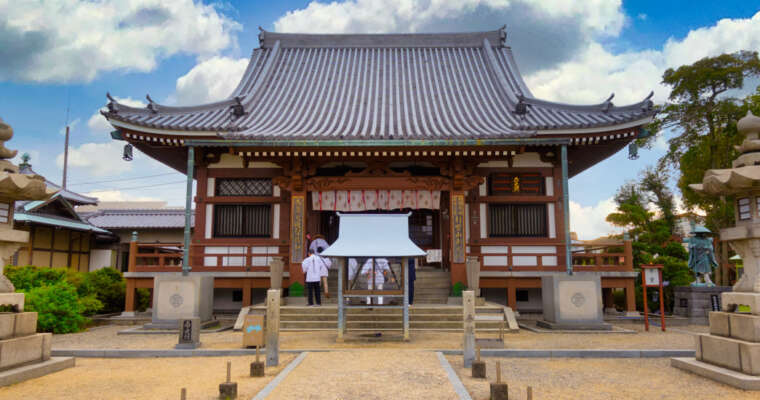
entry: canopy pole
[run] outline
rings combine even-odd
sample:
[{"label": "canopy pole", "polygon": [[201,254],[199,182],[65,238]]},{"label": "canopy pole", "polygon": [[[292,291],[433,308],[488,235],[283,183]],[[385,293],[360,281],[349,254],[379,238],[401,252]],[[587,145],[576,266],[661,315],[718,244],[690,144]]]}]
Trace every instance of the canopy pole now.
[{"label": "canopy pole", "polygon": [[344,271],[348,265],[347,258],[344,257],[339,259],[338,278],[338,298],[337,296],[338,304],[338,332],[337,334],[339,343],[343,341],[344,332],[345,328],[344,311],[344,304],[343,281]]},{"label": "canopy pole", "polygon": [[566,270],[568,275],[573,275],[573,269],[571,251],[570,222],[569,207],[569,188],[567,146],[566,144],[561,144],[561,157],[562,179],[563,201],[564,230],[565,238],[565,250]]},{"label": "canopy pole", "polygon": [[403,340],[408,341],[410,340],[409,329],[409,280],[409,257],[404,257],[402,261],[403,275]]},{"label": "canopy pole", "polygon": [[191,219],[192,215],[192,188],[194,176],[194,146],[188,146],[188,153],[187,168],[186,201],[185,216],[184,239],[182,275],[187,276],[191,270],[191,267],[189,262],[190,254]]}]

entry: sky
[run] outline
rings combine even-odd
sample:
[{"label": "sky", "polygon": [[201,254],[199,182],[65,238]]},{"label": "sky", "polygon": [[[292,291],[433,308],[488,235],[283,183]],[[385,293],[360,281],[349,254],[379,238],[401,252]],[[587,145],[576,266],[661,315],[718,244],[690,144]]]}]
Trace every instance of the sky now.
[{"label": "sky", "polygon": [[[653,90],[655,103],[665,102],[669,90],[660,83],[663,71],[710,56],[741,50],[760,51],[760,4],[754,1],[546,0],[396,0],[282,1],[114,0],[0,0],[0,117],[13,127],[16,135],[6,146],[30,154],[34,170],[55,182],[61,182],[65,125],[70,126],[69,189],[108,200],[163,200],[174,206],[184,206],[184,176],[138,152],[130,163],[121,159],[123,143],[110,139],[111,128],[98,112],[106,103],[106,92],[128,105],[145,106],[147,93],[157,102],[174,105],[198,104],[226,98],[240,79],[252,50],[258,46],[259,27],[269,31],[323,33],[443,32],[493,30],[505,25],[520,70],[534,95],[548,100],[579,104],[599,103],[615,92],[615,105],[638,102]],[[651,150],[641,150],[639,160],[629,160],[625,149],[570,180],[571,228],[584,240],[615,232],[604,218],[615,209],[612,198],[619,186],[659,159],[665,152],[668,134],[662,134]]]}]

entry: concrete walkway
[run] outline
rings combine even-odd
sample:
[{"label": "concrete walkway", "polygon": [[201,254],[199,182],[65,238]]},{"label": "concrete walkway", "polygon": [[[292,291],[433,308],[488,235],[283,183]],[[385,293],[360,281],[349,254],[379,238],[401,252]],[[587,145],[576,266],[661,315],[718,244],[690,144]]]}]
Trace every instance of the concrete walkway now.
[{"label": "concrete walkway", "polygon": [[274,399],[308,399],[312,400],[325,399],[447,399],[456,400],[460,398],[435,353],[429,351],[407,350],[395,351],[373,350],[361,351],[338,351],[319,353],[309,353],[301,362],[270,394],[267,398]]}]

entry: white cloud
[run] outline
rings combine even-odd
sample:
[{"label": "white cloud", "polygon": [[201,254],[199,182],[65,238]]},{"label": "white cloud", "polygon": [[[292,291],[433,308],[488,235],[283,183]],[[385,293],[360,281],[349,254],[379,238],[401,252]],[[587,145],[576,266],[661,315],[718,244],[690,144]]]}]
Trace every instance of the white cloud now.
[{"label": "white cloud", "polygon": [[375,33],[392,32],[413,32],[424,31],[430,23],[457,18],[475,11],[480,7],[498,12],[513,8],[519,5],[526,5],[534,11],[545,15],[549,18],[570,18],[577,19],[584,30],[596,34],[617,34],[623,26],[625,19],[619,0],[592,0],[573,2],[558,0],[529,1],[523,0],[461,0],[457,1],[439,0],[420,1],[416,0],[348,0],[348,1],[324,3],[317,1],[311,1],[306,8],[290,11],[273,23],[276,31],[289,32]]},{"label": "white cloud", "polygon": [[613,226],[606,221],[607,215],[616,211],[617,209],[614,199],[611,197],[597,203],[595,206],[585,206],[573,201],[569,201],[571,231],[576,232],[579,240],[589,240],[608,235],[621,233],[623,229]]},{"label": "white cloud", "polygon": [[637,16],[638,19],[643,21],[647,20],[648,17],[647,14],[643,13],[639,13]]},{"label": "white cloud", "polygon": [[676,68],[682,65],[690,64],[702,58],[743,50],[760,51],[760,11],[751,18],[743,19],[726,19],[718,21],[715,25],[690,31],[682,40],[672,38],[660,49],[614,54],[603,48],[599,43],[591,42],[575,58],[556,67],[537,72],[526,77],[528,85],[537,97],[558,101],[574,103],[592,103],[600,101],[609,93],[614,91],[616,96],[614,101],[618,104],[624,104],[640,101],[650,89],[655,91],[654,101],[665,101],[669,93],[669,89],[660,83],[662,74],[668,68]]},{"label": "white cloud", "polygon": [[[101,143],[85,143],[78,147],[70,147],[68,161],[69,168],[86,170],[88,175],[99,177],[120,174],[132,170],[134,164],[122,160],[123,143],[115,141]],[[63,169],[63,152],[56,157],[56,166]]]},{"label": "white cloud", "polygon": [[145,72],[153,70],[161,59],[177,54],[195,55],[202,58],[210,57],[235,44],[234,32],[241,29],[240,25],[220,12],[215,6],[192,0],[119,0],[90,1],[68,0],[39,2],[33,1],[0,0],[0,61],[0,80],[21,80],[43,82],[92,81],[100,72],[115,71],[136,71]]},{"label": "white cloud", "polygon": [[[110,132],[113,128],[103,115],[98,110],[89,118],[87,124],[91,134],[98,135]],[[133,99],[130,97],[124,98],[114,97],[119,103],[133,107],[145,107],[146,103],[140,100]]]},{"label": "white cloud", "polygon": [[208,103],[228,98],[240,81],[250,60],[245,58],[237,59],[225,57],[213,57],[198,64],[186,74],[178,79],[176,83],[176,92],[172,97],[171,101],[179,105]]}]

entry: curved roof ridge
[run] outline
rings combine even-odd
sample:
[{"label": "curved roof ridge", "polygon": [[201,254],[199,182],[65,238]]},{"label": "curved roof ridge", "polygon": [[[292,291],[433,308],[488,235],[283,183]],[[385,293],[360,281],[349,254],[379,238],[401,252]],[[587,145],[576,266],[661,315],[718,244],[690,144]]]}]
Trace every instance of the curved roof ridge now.
[{"label": "curved roof ridge", "polygon": [[476,32],[424,33],[395,33],[333,34],[290,33],[270,32],[262,29],[259,38],[261,48],[272,48],[278,40],[282,48],[334,47],[390,48],[449,47],[480,47],[486,38],[495,45],[504,46],[506,38],[505,26],[497,30]]},{"label": "curved roof ridge", "polygon": [[132,113],[142,113],[149,114],[158,112],[163,113],[184,113],[198,111],[203,111],[236,104],[238,101],[236,97],[229,97],[223,100],[198,105],[186,106],[169,106],[160,104],[155,102],[149,96],[146,96],[149,102],[148,106],[144,107],[132,107],[119,102],[107,93],[107,98],[110,100],[107,106],[109,110],[108,113],[118,113],[118,111],[128,111]]},{"label": "curved roof ridge", "polygon": [[611,101],[614,96],[614,93],[606,100],[600,103],[582,105],[557,102],[539,99],[531,96],[523,96],[522,99],[525,103],[535,105],[561,109],[568,111],[595,111],[593,112],[604,111],[605,105],[610,104],[608,112],[638,110],[642,108],[650,109],[654,106],[651,98],[654,92],[650,92],[650,94],[642,100],[638,102],[622,106],[615,106]]}]

